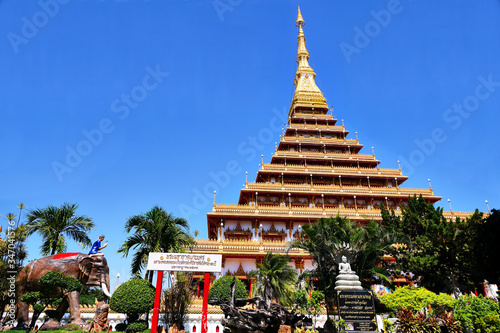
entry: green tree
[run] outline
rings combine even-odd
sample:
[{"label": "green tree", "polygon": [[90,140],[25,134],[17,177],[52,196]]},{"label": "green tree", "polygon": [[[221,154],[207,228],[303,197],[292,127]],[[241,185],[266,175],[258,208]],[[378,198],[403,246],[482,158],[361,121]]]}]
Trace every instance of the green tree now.
[{"label": "green tree", "polygon": [[152,284],[145,280],[140,278],[132,278],[132,279],[120,285],[113,294],[109,302],[110,309],[119,313],[127,313],[127,320],[128,324],[137,321],[141,314],[149,312],[153,308],[155,293],[155,289]]},{"label": "green tree", "polygon": [[477,271],[481,274],[476,281],[481,281],[485,279],[494,284],[500,284],[500,265],[491,264],[499,261],[497,255],[500,253],[500,211],[493,209],[491,214],[477,226],[476,233],[474,229],[469,232],[471,238],[475,240],[473,252],[474,254],[473,262],[478,264]]},{"label": "green tree", "polygon": [[409,198],[407,207],[403,207],[400,215],[396,215],[394,211],[389,212],[382,204],[382,219],[396,234],[399,240],[400,245],[389,248],[390,252],[396,260],[394,267],[396,273],[400,271],[411,272],[421,279],[421,285],[435,292],[449,291],[461,285],[470,285],[477,275],[477,267],[474,258],[475,254],[473,249],[476,237],[474,232],[482,218],[482,213],[476,211],[470,218],[463,220],[447,221],[443,214],[443,208],[436,208],[431,204],[427,203],[422,196]]},{"label": "green tree", "polygon": [[208,296],[209,300],[214,299],[229,300],[230,294],[230,286],[234,278],[235,280],[235,288],[234,297],[235,299],[240,298],[244,298],[248,297],[248,293],[245,284],[240,280],[230,275],[226,275],[217,279],[210,288]]},{"label": "green tree", "polygon": [[358,274],[363,285],[366,288],[375,283],[380,283],[382,279],[390,283],[390,278],[385,263],[382,259],[383,257],[397,240],[394,235],[391,229],[378,222],[371,220],[365,225],[354,228],[354,223],[346,231],[351,234],[348,239],[354,259],[353,268]]},{"label": "green tree", "polygon": [[81,290],[82,285],[76,278],[65,276],[58,272],[53,271],[45,274],[37,281],[41,287],[42,291],[36,292],[30,292],[21,296],[20,300],[32,305],[34,311],[30,325],[26,329],[26,333],[33,329],[38,318],[43,311],[47,306],[60,300],[60,298],[51,297],[54,292],[62,291],[63,295],[66,295],[73,291]]},{"label": "green tree", "polygon": [[500,307],[498,303],[481,296],[477,297],[473,297],[463,296],[458,299],[455,311],[455,319],[461,324],[464,329],[468,329],[472,331],[481,333],[500,332]]},{"label": "green tree", "polygon": [[96,300],[99,302],[100,301],[105,301],[108,299],[107,297],[100,288],[94,287],[83,286],[81,291],[80,294],[80,305],[94,305]]},{"label": "green tree", "polygon": [[388,272],[382,267],[377,267],[387,250],[394,241],[390,229],[374,221],[370,221],[366,225],[357,227],[355,223],[346,218],[336,216],[335,218],[321,219],[312,224],[303,226],[303,234],[301,238],[290,241],[286,247],[287,251],[295,248],[307,251],[311,254],[316,267],[309,272],[305,271],[302,276],[310,278],[316,276],[318,283],[318,289],[325,295],[325,299],[328,318],[333,314],[335,294],[335,284],[338,258],[342,252],[349,252],[353,259],[352,268],[356,271],[364,285],[372,284],[375,276],[388,280]]},{"label": "green tree", "polygon": [[256,277],[256,280],[254,284],[254,294],[262,296],[266,301],[270,302],[271,299],[274,299],[284,306],[289,305],[292,300],[292,287],[297,281],[297,273],[295,269],[287,263],[291,262],[291,260],[288,256],[274,255],[270,252],[268,252],[263,259],[262,264],[257,264],[257,270],[253,270],[249,272],[249,277]]},{"label": "green tree", "polygon": [[303,233],[301,238],[292,240],[287,244],[286,249],[288,251],[292,249],[301,249],[309,252],[313,259],[315,266],[310,275],[315,276],[318,281],[318,288],[325,296],[325,300],[328,319],[333,314],[335,293],[335,280],[337,263],[336,262],[336,250],[339,244],[346,239],[346,234],[345,230],[350,227],[350,221],[344,218],[337,216],[336,218],[324,219],[320,219],[312,224],[305,225],[303,228]]},{"label": "green tree", "polygon": [[90,246],[92,243],[87,235],[94,226],[94,224],[89,217],[76,215],[77,204],[64,203],[62,206],[58,207],[51,205],[41,209],[30,210],[27,215],[27,232],[28,236],[37,233],[42,237],[43,242],[40,248],[43,255],[51,255],[66,251],[67,246],[65,238],[71,239],[84,246]]},{"label": "green tree", "polygon": [[381,300],[386,307],[388,308],[389,312],[395,313],[403,309],[408,309],[416,312],[423,311],[430,307],[436,311],[438,311],[438,315],[445,311],[452,311],[456,302],[450,295],[442,293],[438,294],[432,292],[422,287],[416,288],[405,286],[396,288],[394,292],[385,294],[381,296]]},{"label": "green tree", "polygon": [[[189,227],[188,223],[185,219],[176,217],[168,213],[162,208],[158,206],[154,206],[151,210],[143,214],[130,217],[125,224],[125,229],[127,233],[133,232],[119,248],[118,253],[122,253],[126,258],[131,250],[135,251],[133,257],[131,270],[133,274],[140,273],[147,263],[149,252],[184,252],[187,247],[192,247],[195,243],[193,238],[189,233]],[[153,276],[153,272],[147,272],[146,277],[151,283]]]}]

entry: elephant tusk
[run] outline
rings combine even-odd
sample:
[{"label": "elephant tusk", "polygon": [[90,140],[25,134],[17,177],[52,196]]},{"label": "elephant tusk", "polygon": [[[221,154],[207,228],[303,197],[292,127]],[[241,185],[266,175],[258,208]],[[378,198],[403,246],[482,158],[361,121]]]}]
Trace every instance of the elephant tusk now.
[{"label": "elephant tusk", "polygon": [[105,283],[103,283],[105,282],[101,283],[101,287],[104,294],[109,298],[111,298],[111,296],[109,292]]}]

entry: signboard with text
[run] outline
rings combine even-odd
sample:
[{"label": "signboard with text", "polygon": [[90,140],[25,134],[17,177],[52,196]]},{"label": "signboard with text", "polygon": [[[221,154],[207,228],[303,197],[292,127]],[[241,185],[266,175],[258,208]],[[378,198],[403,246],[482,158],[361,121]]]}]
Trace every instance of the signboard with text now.
[{"label": "signboard with text", "polygon": [[359,290],[338,290],[337,292],[338,312],[341,319],[344,319],[348,327],[347,331],[360,331],[364,332],[371,331],[377,331],[376,315],[373,296],[369,291]]},{"label": "signboard with text", "polygon": [[147,270],[170,271],[202,272],[221,272],[222,255],[216,254],[200,254],[178,253],[159,253],[153,252],[149,254]]}]

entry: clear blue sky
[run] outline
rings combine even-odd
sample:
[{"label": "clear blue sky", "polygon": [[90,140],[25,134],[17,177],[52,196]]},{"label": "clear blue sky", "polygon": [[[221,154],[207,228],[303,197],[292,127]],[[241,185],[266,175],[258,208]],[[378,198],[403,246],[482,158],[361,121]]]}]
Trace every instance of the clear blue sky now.
[{"label": "clear blue sky", "polygon": [[[400,159],[405,174],[410,176],[404,187],[427,187],[430,177],[435,194],[445,198],[437,204],[448,210],[448,197],[455,211],[486,210],[485,198],[493,209],[500,206],[498,164],[500,88],[500,1],[388,1],[309,1],[191,0],[177,1],[5,0],[0,2],[0,106],[1,110],[0,207],[3,226],[5,213],[17,211],[16,205],[23,201],[29,210],[65,202],[80,204],[78,212],[92,218],[97,226],[90,235],[93,241],[102,232],[111,243],[105,251],[114,277],[118,272],[125,278],[129,276],[129,260],[115,253],[126,237],[122,227],[128,217],[147,211],[155,204],[189,220],[192,231],[197,230],[206,238],[206,213],[211,210],[215,183],[218,203],[236,203],[247,172],[253,181],[263,154],[267,164],[279,138],[283,112],[288,111],[294,87],[297,30],[295,22],[298,3],[301,7],[310,62],[317,74],[317,84],[354,139],[356,130],[367,154],[373,147],[382,167],[395,168]],[[28,248],[30,260],[39,257],[40,239],[31,237]],[[70,243],[69,251],[79,251],[78,245]],[[229,166],[233,174],[223,176]]]}]

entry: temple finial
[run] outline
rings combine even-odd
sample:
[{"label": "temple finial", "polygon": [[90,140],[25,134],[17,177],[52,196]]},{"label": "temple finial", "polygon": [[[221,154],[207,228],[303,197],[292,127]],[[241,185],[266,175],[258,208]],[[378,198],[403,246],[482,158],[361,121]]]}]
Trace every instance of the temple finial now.
[{"label": "temple finial", "polygon": [[329,108],[322,93],[315,83],[315,77],[316,75],[308,63],[309,55],[305,42],[305,36],[303,30],[304,22],[299,6],[296,25],[299,29],[298,38],[297,60],[298,66],[294,80],[295,90],[289,112],[289,116],[294,112],[296,108],[303,109],[303,108],[310,109],[323,114],[327,113]]},{"label": "temple finial", "polygon": [[298,6],[298,13],[296,23],[297,28],[298,27],[300,27],[304,26],[305,23],[302,17],[300,10],[300,6]]}]

